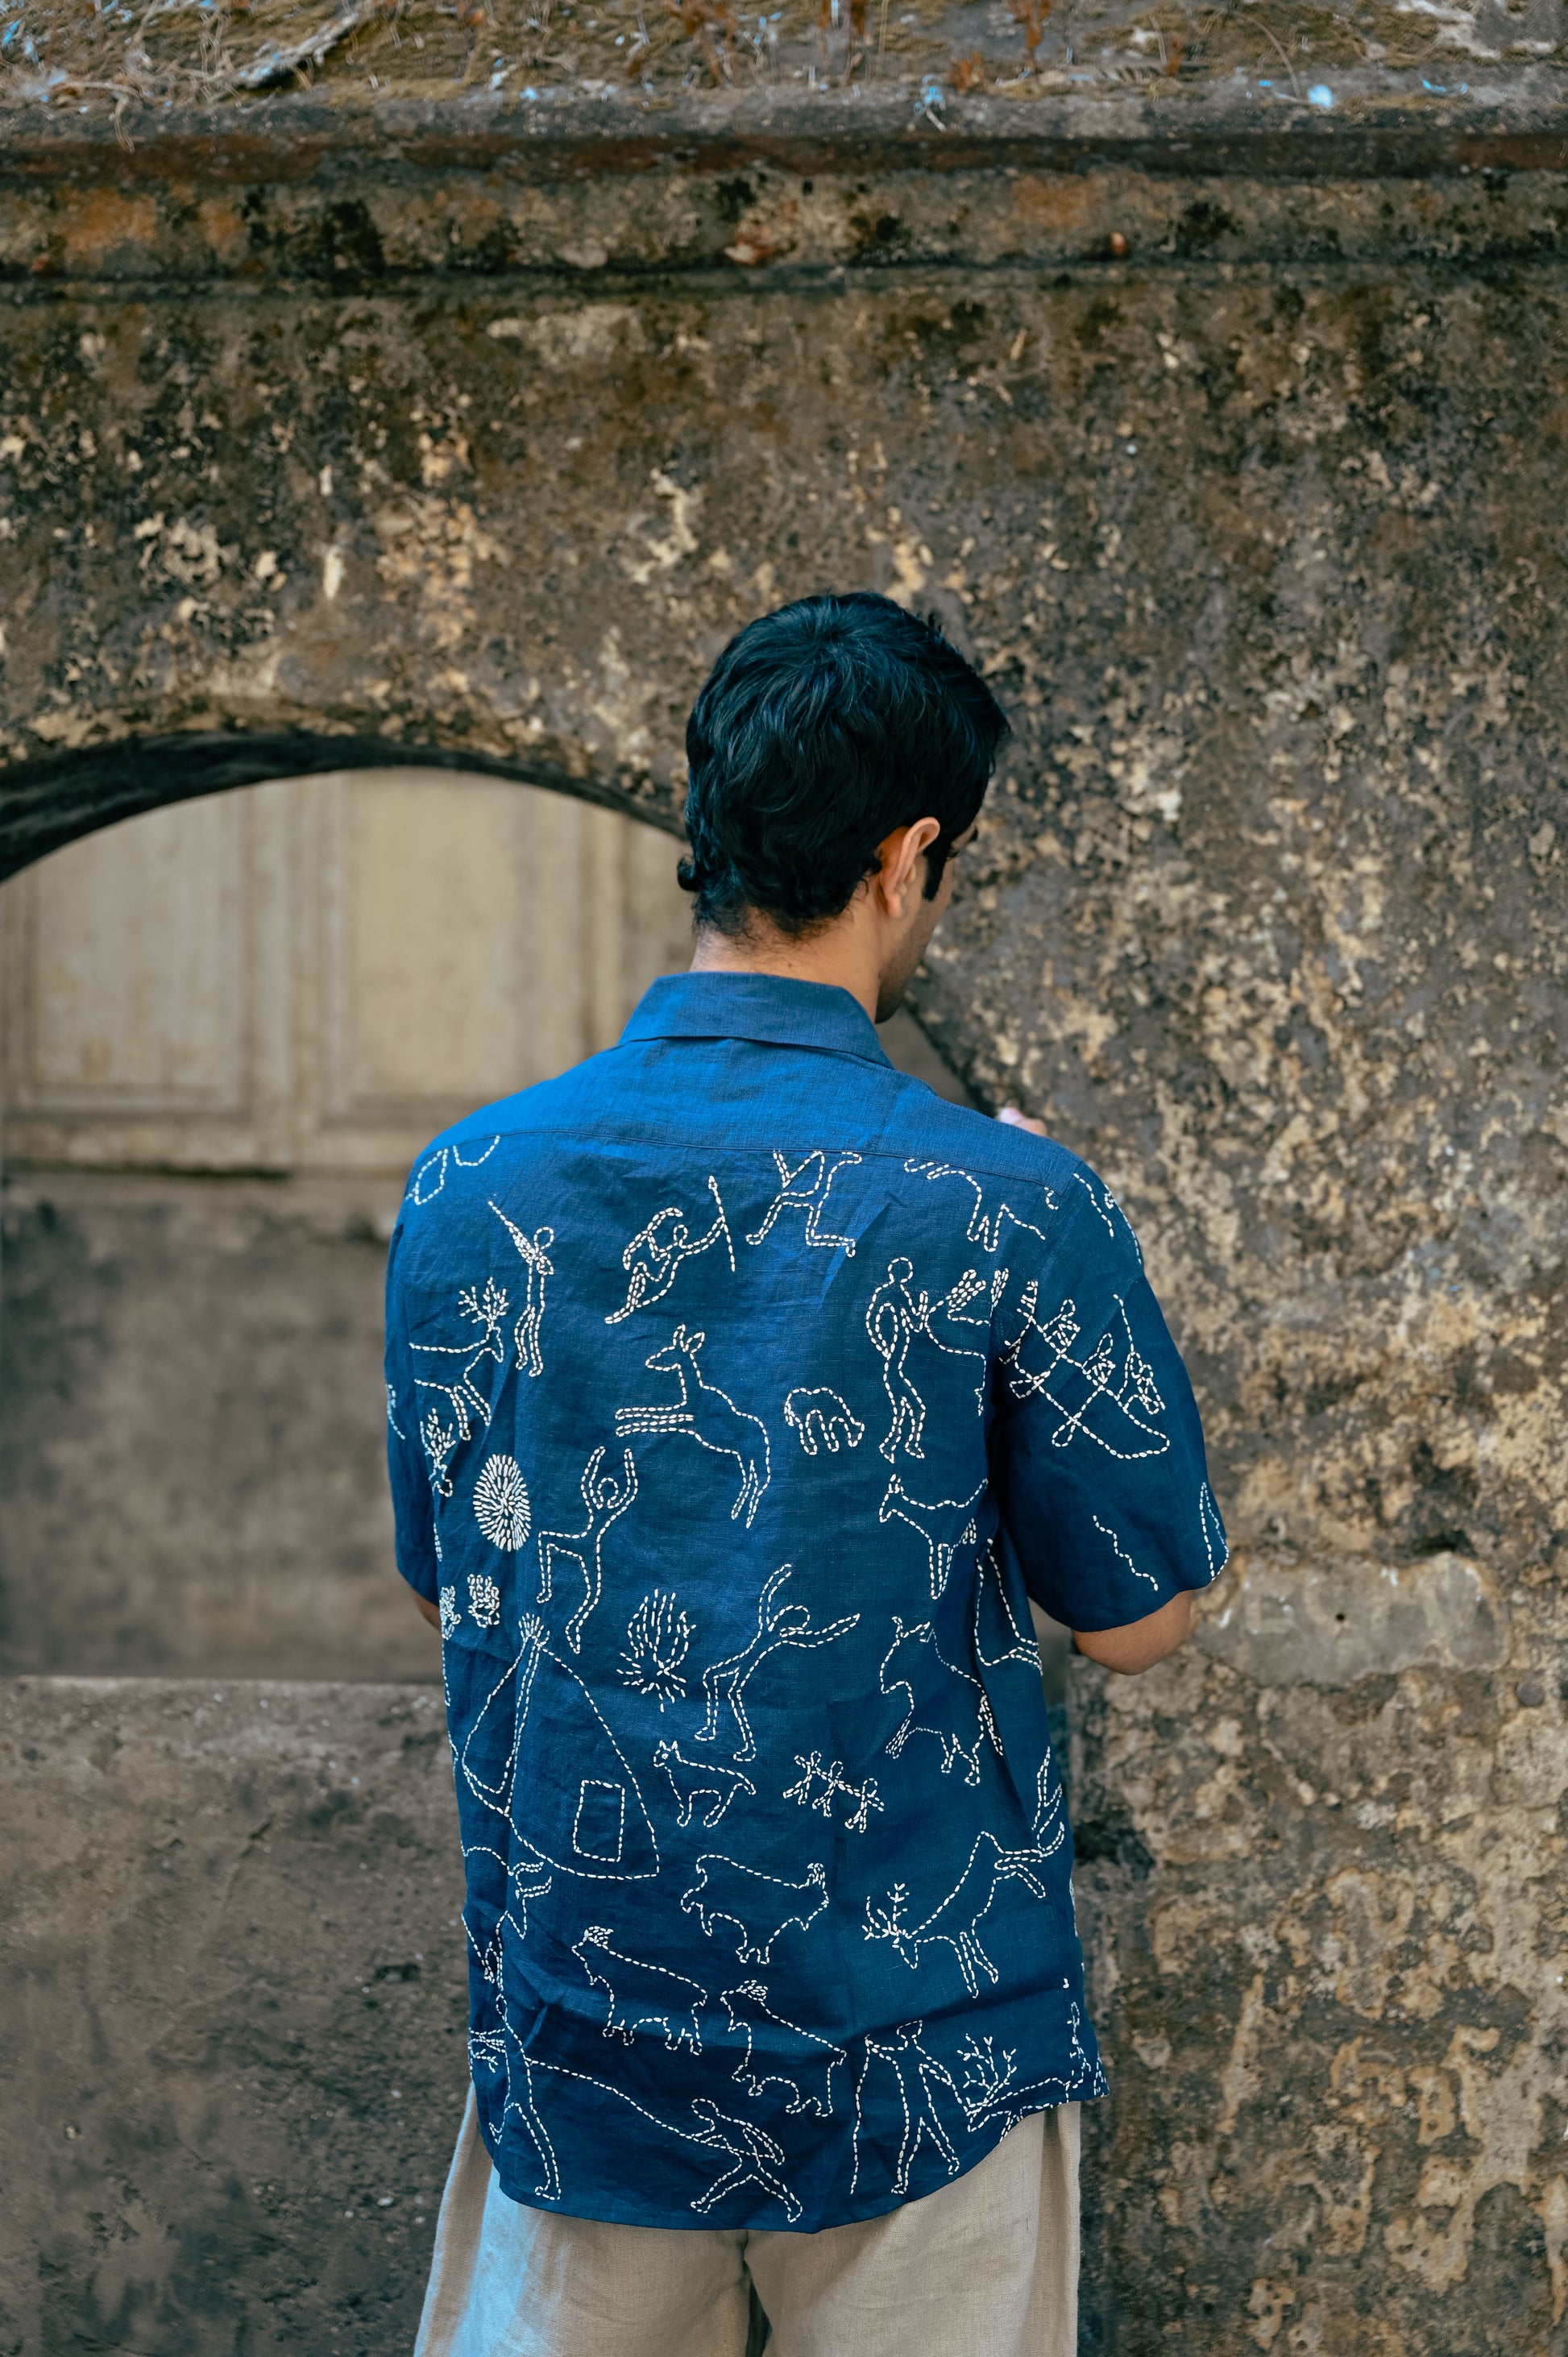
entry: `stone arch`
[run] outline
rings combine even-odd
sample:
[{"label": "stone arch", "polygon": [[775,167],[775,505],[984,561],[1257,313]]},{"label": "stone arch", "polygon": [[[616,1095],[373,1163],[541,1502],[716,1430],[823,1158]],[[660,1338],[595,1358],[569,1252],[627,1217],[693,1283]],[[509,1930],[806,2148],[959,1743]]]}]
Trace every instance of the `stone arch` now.
[{"label": "stone arch", "polygon": [[682,831],[674,792],[649,782],[618,782],[560,761],[508,759],[450,744],[403,742],[367,734],[238,727],[164,734],[96,743],[0,770],[0,882],[77,838],[156,808],[274,779],[357,770],[413,768],[497,778],[559,792],[629,815],[677,837]]}]

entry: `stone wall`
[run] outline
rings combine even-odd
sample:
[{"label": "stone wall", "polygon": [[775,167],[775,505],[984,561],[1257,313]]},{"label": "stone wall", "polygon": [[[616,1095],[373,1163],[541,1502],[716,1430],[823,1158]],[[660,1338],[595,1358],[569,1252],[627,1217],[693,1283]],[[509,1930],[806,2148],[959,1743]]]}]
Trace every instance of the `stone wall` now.
[{"label": "stone wall", "polygon": [[396,756],[497,765],[673,820],[685,703],[723,637],[758,606],[819,585],[871,583],[939,609],[985,665],[1016,726],[983,845],[919,989],[919,1010],[983,1103],[1014,1093],[1101,1167],[1129,1205],[1199,1389],[1237,1558],[1187,1657],[1125,1686],[1079,1673],[1079,1888],[1116,2088],[1093,2126],[1086,2346],[1222,2357],[1452,2357],[1568,2349],[1568,2180],[1563,2172],[1563,1483],[1564,537],[1563,135],[1546,112],[1391,98],[1316,135],[1218,96],[1166,123],[1153,100],[982,111],[941,137],[863,113],[627,121],[522,115],[473,145],[470,121],[346,136],[302,106],[295,160],[278,124],[112,154],[54,133],[0,163],[19,202],[0,390],[0,510],[8,521],[1,809],[22,856],[115,809],[274,770]]}]

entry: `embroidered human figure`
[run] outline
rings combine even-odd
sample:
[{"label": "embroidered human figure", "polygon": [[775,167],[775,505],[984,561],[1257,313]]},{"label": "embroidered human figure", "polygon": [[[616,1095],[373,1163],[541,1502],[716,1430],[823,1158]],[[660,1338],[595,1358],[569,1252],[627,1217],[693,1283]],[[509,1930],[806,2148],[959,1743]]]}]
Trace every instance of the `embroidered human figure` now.
[{"label": "embroidered human figure", "polygon": [[801,2215],[801,2204],[782,2176],[786,2155],[779,2142],[753,2124],[721,2113],[712,2098],[693,2098],[693,2111],[706,2128],[698,2134],[697,2141],[725,2151],[736,2164],[692,2202],[692,2208],[703,2215],[728,2194],[751,2182],[781,2203],[790,2222]]},{"label": "embroidered human figure", "polygon": [[690,1333],[683,1324],[677,1326],[669,1344],[650,1354],[643,1363],[651,1370],[674,1374],[681,1389],[678,1404],[628,1406],[616,1411],[616,1437],[671,1433],[692,1437],[712,1452],[733,1457],[741,1471],[741,1488],[730,1512],[732,1522],[744,1513],[748,1529],[771,1477],[768,1433],[760,1419],[738,1408],[724,1391],[704,1382],[697,1361],[707,1339],[701,1329]]},{"label": "embroidered human figure", "polygon": [[879,1445],[880,1453],[892,1463],[901,1451],[918,1458],[924,1455],[921,1440],[926,1409],[924,1401],[907,1371],[906,1362],[910,1344],[924,1324],[924,1309],[910,1291],[914,1264],[900,1254],[888,1263],[886,1278],[873,1292],[865,1315],[866,1332],[883,1361],[883,1379],[893,1417],[889,1432]]},{"label": "embroidered human figure", "polygon": [[616,1521],[628,1510],[639,1492],[634,1458],[629,1448],[623,1452],[623,1478],[599,1475],[606,1450],[602,1445],[589,1457],[579,1484],[588,1519],[582,1530],[575,1532],[541,1531],[538,1540],[541,1577],[536,1601],[542,1603],[552,1600],[555,1558],[561,1555],[575,1565],[584,1582],[584,1598],[565,1627],[566,1641],[574,1653],[580,1651],[583,1630],[600,1598],[603,1574],[602,1551],[605,1535]]},{"label": "embroidered human figure", "polygon": [[527,1271],[523,1309],[515,1328],[514,1341],[518,1367],[526,1367],[532,1378],[542,1374],[542,1330],[545,1308],[545,1280],[556,1274],[547,1253],[554,1239],[554,1230],[547,1225],[537,1228],[531,1239],[492,1201],[489,1205],[507,1228]]},{"label": "embroidered human figure", "polygon": [[617,1324],[669,1293],[683,1262],[704,1253],[723,1241],[733,1274],[736,1266],[733,1243],[716,1181],[711,1174],[706,1181],[717,1212],[713,1224],[700,1237],[692,1237],[686,1215],[678,1206],[667,1206],[628,1242],[621,1256],[623,1269],[629,1275],[626,1303],[605,1318],[606,1324]]},{"label": "embroidered human figure", "polygon": [[[933,2085],[944,2087],[962,2104],[950,2072],[920,2043],[924,2022],[917,2018],[881,2037],[865,2037],[863,2067],[855,2084],[856,2123],[852,2191],[856,2190],[867,2155],[862,2145],[865,2138],[873,2152],[878,2149],[875,2123],[877,2116],[896,2120],[902,2113],[903,2129],[894,2170],[892,2190],[901,2197],[908,2190],[909,2172],[923,2136],[934,2146],[950,2178],[959,2169],[959,2155],[934,2103]],[[897,2102],[877,2101],[876,2078],[891,2073]]]},{"label": "embroidered human figure", "polygon": [[820,1225],[834,1175],[842,1168],[861,1163],[860,1154],[847,1151],[830,1162],[822,1149],[813,1150],[791,1169],[788,1157],[775,1147],[773,1155],[779,1177],[779,1189],[758,1229],[746,1235],[747,1244],[757,1245],[766,1241],[781,1213],[789,1208],[805,1211],[804,1240],[808,1245],[824,1248],[843,1247],[847,1257],[854,1257],[855,1241],[851,1237],[824,1231]]},{"label": "embroidered human figure", "polygon": [[721,1702],[728,1702],[742,1742],[731,1757],[747,1762],[756,1757],[757,1745],[744,1706],[745,1687],[762,1662],[785,1646],[812,1651],[831,1642],[858,1625],[859,1613],[842,1619],[821,1630],[812,1630],[811,1608],[801,1602],[774,1606],[779,1590],[792,1576],[792,1566],[785,1564],[771,1576],[759,1596],[757,1631],[741,1651],[709,1666],[703,1680],[707,1706],[705,1720],[695,1739],[707,1742],[716,1740]]}]

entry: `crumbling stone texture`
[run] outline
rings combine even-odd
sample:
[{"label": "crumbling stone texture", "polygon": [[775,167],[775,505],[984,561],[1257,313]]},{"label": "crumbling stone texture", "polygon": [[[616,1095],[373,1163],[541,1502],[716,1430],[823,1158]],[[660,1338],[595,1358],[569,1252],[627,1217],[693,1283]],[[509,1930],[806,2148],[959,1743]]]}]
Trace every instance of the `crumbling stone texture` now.
[{"label": "crumbling stone texture", "polygon": [[[937,170],[740,156],[576,178],[543,165],[426,175],[399,232],[478,253],[475,221],[569,221],[571,243],[498,281],[478,260],[390,270],[382,230],[285,285],[269,223],[297,198],[225,183],[236,256],[199,294],[138,278],[28,281],[5,320],[0,502],[8,527],[2,814],[32,850],[124,792],[156,795],[164,759],[107,749],[190,732],[161,790],[197,791],[211,740],[357,743],[504,765],[675,822],[683,712],[712,653],[759,606],[823,585],[871,584],[937,610],[985,666],[1015,724],[984,834],[918,990],[919,1010],[983,1102],[1015,1096],[1099,1166],[1126,1201],[1198,1385],[1236,1556],[1190,1658],[1127,1686],[1079,1673],[1080,1886],[1117,2085],[1094,2130],[1087,2335],[1106,2352],[1428,2357],[1568,2350],[1568,2179],[1563,2163],[1564,1718],[1553,1652],[1563,1572],[1564,804],[1563,180],[1543,147],[1481,171],[1459,135],[1446,151],[1322,145],[1118,166],[1108,148]],[[166,191],[93,269],[160,237]],[[399,208],[367,172],[355,221]]]}]

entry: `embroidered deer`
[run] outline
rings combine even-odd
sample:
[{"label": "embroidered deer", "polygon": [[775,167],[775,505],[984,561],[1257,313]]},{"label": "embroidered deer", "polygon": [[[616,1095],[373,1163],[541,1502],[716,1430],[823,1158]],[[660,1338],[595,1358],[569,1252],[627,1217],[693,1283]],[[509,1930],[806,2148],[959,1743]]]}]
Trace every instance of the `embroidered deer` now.
[{"label": "embroidered deer", "polygon": [[946,1898],[918,1925],[906,1922],[907,1892],[903,1884],[896,1887],[886,1908],[875,1908],[867,1900],[865,1936],[868,1941],[887,1941],[910,1969],[917,1970],[922,1943],[940,1940],[952,1947],[970,1997],[978,1996],[980,1974],[995,1985],[999,1974],[980,1943],[979,1927],[993,1903],[1000,1882],[1019,1879],[1042,1901],[1048,1897],[1040,1871],[1045,1857],[1038,1847],[1005,1851],[993,1835],[984,1830],[975,1839],[962,1876]]},{"label": "embroidered deer", "polygon": [[739,1409],[722,1389],[703,1383],[698,1361],[706,1339],[702,1330],[689,1332],[683,1323],[676,1328],[670,1343],[650,1354],[643,1363],[651,1370],[674,1375],[681,1388],[677,1404],[636,1405],[616,1411],[617,1437],[669,1433],[687,1436],[712,1452],[734,1458],[741,1472],[741,1487],[731,1511],[732,1522],[744,1514],[748,1529],[771,1477],[768,1431],[759,1418]]}]

